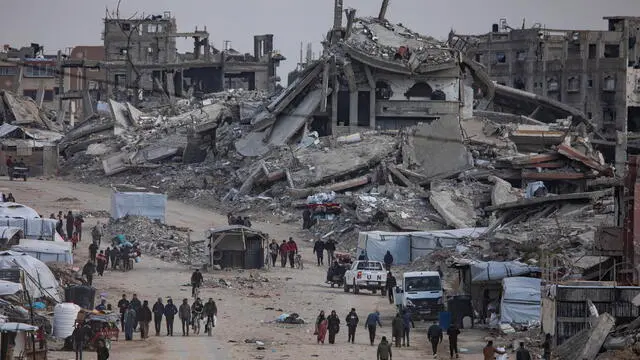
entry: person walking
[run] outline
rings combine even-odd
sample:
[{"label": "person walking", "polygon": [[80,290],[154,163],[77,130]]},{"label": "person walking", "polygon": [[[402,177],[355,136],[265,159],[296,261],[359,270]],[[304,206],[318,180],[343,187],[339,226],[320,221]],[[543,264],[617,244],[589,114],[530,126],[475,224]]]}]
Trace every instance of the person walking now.
[{"label": "person walking", "polygon": [[76,231],[74,233],[70,239],[70,240],[72,244],[72,250],[75,250],[79,241],[79,236]]},{"label": "person walking", "polygon": [[140,331],[142,339],[147,339],[149,336],[149,324],[152,319],[152,313],[147,300],[144,300],[141,308],[137,313],[137,321],[140,325]]},{"label": "person walking", "polygon": [[504,351],[498,350],[493,344],[493,340],[489,340],[491,341],[488,341],[486,346],[483,349],[483,356],[484,360],[493,360],[495,359],[495,355],[497,354],[501,355],[507,353]]},{"label": "person walking", "polygon": [[109,355],[109,350],[106,346],[105,340],[101,338],[97,340],[96,350],[97,356],[97,360],[108,360],[110,353]]},{"label": "person walking", "polygon": [[530,352],[524,346],[524,342],[519,342],[519,347],[516,352],[516,360],[532,360],[532,358]]},{"label": "person walking", "polygon": [[399,348],[400,346],[401,348],[401,339],[403,335],[404,325],[404,323],[400,313],[396,313],[396,316],[393,318],[392,323],[392,337],[395,341],[395,347]]},{"label": "person walking", "polygon": [[107,259],[102,249],[100,251],[96,258],[97,260],[97,264],[96,269],[99,276],[103,276],[104,271],[106,266],[106,259]]},{"label": "person walking", "polygon": [[98,250],[98,246],[96,244],[92,242],[89,246],[89,251],[90,259],[95,262]]},{"label": "person walking", "polygon": [[291,268],[295,268],[294,259],[295,261],[295,256],[298,252],[297,244],[296,243],[291,236],[287,244],[288,258]]},{"label": "person walking", "polygon": [[203,282],[203,276],[199,269],[195,269],[191,276],[192,296],[195,296],[195,290],[196,288],[200,288]]},{"label": "person walking", "polygon": [[125,326],[124,328],[125,320],[125,315],[126,311],[129,306],[130,302],[126,299],[126,294],[122,294],[122,298],[117,304],[117,305],[120,311],[121,319],[121,326],[123,333],[125,330]]},{"label": "person walking", "polygon": [[215,327],[216,323],[215,319],[217,316],[217,310],[218,312],[217,306],[213,298],[209,298],[207,302],[207,303],[204,304],[204,308],[203,310],[204,314],[207,318],[207,320],[205,324],[205,331],[207,331],[209,325],[211,328]]},{"label": "person walking", "polygon": [[387,271],[390,271],[391,267],[391,266],[393,263],[394,258],[393,257],[389,250],[388,249],[383,259],[384,260],[384,264]]},{"label": "person walking", "polygon": [[65,217],[66,223],[66,227],[68,239],[71,239],[73,235],[74,225],[75,225],[74,218],[72,211],[68,211],[67,215]]},{"label": "person walking", "polygon": [[110,247],[108,246],[104,252],[104,254],[106,258],[105,269],[108,269],[111,256],[111,251],[112,251]]},{"label": "person walking", "polygon": [[376,332],[376,326],[382,326],[382,325],[380,321],[380,314],[378,311],[374,311],[368,315],[366,320],[365,323],[365,328],[368,329],[370,342],[371,346],[375,345],[374,344]]},{"label": "person walking", "polygon": [[316,255],[317,259],[317,266],[323,265],[323,261],[324,255],[325,244],[321,239],[317,239],[314,243],[313,252]]},{"label": "person walking", "polygon": [[82,275],[86,276],[87,285],[92,286],[93,275],[96,273],[96,267],[94,263],[90,260],[83,266]]},{"label": "person walking", "polygon": [[282,268],[286,267],[287,260],[288,254],[288,245],[285,239],[279,247],[279,251],[281,260],[281,266]]},{"label": "person walking", "polygon": [[134,309],[130,303],[125,313],[124,319],[125,329],[125,340],[129,341],[133,339],[133,334],[135,327],[136,319],[137,315],[135,310]]},{"label": "person walking", "polygon": [[461,332],[460,331],[456,324],[451,324],[447,330],[447,334],[449,339],[449,345],[450,357],[453,358],[455,352],[456,359],[457,358],[459,358],[458,345],[458,337]]},{"label": "person walking", "polygon": [[358,316],[356,312],[355,308],[351,308],[351,310],[349,313],[346,317],[345,322],[347,326],[348,330],[348,342],[354,343],[356,330],[359,320]]},{"label": "person walking", "polygon": [[269,250],[273,267],[275,267],[276,261],[278,254],[280,246],[277,243],[275,239],[273,239],[271,244],[269,246]]},{"label": "person walking", "polygon": [[117,266],[118,259],[118,255],[119,253],[118,248],[114,247],[115,248],[111,249],[110,255],[111,267],[112,270],[115,270]]},{"label": "person walking", "polygon": [[[139,299],[138,300],[137,294],[133,294],[130,304],[136,312],[136,313],[139,312],[142,305],[142,304]],[[136,330],[138,325],[137,316],[136,319],[134,321],[133,329]]]},{"label": "person walking", "polygon": [[395,289],[397,285],[397,281],[395,277],[392,274],[390,270],[387,274],[387,279],[386,286],[388,295],[388,299],[390,304],[394,304],[394,301]]},{"label": "person walking", "polygon": [[182,304],[179,309],[179,316],[181,320],[183,337],[184,336],[189,336],[189,331],[191,316],[191,308],[189,304],[188,303],[188,299],[184,298]]},{"label": "person walking", "polygon": [[329,343],[331,344],[335,344],[335,339],[336,335],[339,331],[340,327],[340,320],[338,316],[337,315],[335,310],[332,310],[331,314],[327,317],[328,328],[329,338]]},{"label": "person walking", "polygon": [[158,297],[156,302],[153,306],[152,310],[154,319],[154,323],[156,336],[160,336],[161,324],[162,318],[165,311],[165,307],[163,303],[162,302],[162,298]]},{"label": "person walking", "polygon": [[392,360],[392,348],[390,344],[388,342],[386,336],[383,336],[378,346],[377,351],[377,360]]},{"label": "person walking", "polygon": [[328,322],[325,316],[325,312],[322,310],[319,314],[316,320],[315,327],[316,327],[315,332],[317,336],[317,343],[320,344],[320,343],[324,344],[325,339],[328,327]]},{"label": "person walking", "polygon": [[335,259],[336,242],[333,238],[329,238],[329,240],[324,244],[324,248],[327,252],[328,262],[328,264],[331,264]]},{"label": "person walking", "polygon": [[432,346],[433,356],[437,356],[438,347],[439,343],[443,341],[443,332],[441,328],[438,324],[434,324],[429,327],[427,337]]},{"label": "person walking", "polygon": [[84,222],[82,215],[78,214],[80,215],[78,215],[74,217],[74,224],[75,232],[77,232],[79,237],[79,241],[83,240],[82,239],[82,225]]},{"label": "person walking", "polygon": [[415,328],[415,325],[412,316],[411,312],[404,308],[402,316],[403,320],[403,334],[402,345],[405,346],[409,347],[410,345],[410,334],[411,328]]},{"label": "person walking", "polygon": [[83,360],[83,351],[87,335],[89,335],[86,328],[84,323],[80,321],[76,321],[76,325],[72,334],[74,350],[75,350],[75,356],[76,360]]},{"label": "person walking", "polygon": [[178,315],[178,310],[176,307],[173,303],[172,299],[168,299],[167,304],[164,308],[164,313],[166,321],[167,335],[168,336],[173,336],[173,330],[174,318],[177,313]]},{"label": "person walking", "polygon": [[100,222],[98,222],[93,228],[91,233],[92,237],[92,242],[97,244],[98,245],[102,244],[101,243],[102,231],[102,226]]}]

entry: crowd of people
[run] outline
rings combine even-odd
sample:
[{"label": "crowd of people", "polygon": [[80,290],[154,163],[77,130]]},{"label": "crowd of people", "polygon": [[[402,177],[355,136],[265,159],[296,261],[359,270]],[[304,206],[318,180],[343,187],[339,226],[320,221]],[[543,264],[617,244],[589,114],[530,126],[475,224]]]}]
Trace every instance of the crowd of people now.
[{"label": "crowd of people", "polygon": [[251,227],[252,225],[251,221],[250,221],[249,217],[243,217],[239,215],[238,216],[234,216],[230,211],[227,215],[228,223],[228,225],[239,225],[247,227]]},{"label": "crowd of people", "polygon": [[279,255],[280,257],[281,267],[287,267],[287,260],[289,263],[291,268],[295,268],[296,257],[299,253],[298,250],[298,246],[291,236],[288,241],[283,240],[281,244],[278,244],[275,239],[269,244],[269,252],[271,259],[272,266],[276,267],[276,262]]}]

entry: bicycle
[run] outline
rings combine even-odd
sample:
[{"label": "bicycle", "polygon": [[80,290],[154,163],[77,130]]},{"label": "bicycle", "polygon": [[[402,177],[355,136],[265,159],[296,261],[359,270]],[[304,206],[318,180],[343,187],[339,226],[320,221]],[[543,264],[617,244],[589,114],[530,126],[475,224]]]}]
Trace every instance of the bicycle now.
[{"label": "bicycle", "polygon": [[200,286],[196,285],[198,286],[195,286],[192,296],[194,300],[198,299],[200,295],[200,289],[199,291]]},{"label": "bicycle", "polygon": [[200,321],[202,316],[202,314],[200,313],[194,313],[193,316],[193,332],[195,335],[199,335],[199,334],[201,327]]},{"label": "bicycle", "polygon": [[207,316],[207,321],[205,325],[205,334],[206,332],[208,336],[211,336],[212,334],[212,328],[214,327],[214,323],[213,319],[215,315],[213,316]]}]

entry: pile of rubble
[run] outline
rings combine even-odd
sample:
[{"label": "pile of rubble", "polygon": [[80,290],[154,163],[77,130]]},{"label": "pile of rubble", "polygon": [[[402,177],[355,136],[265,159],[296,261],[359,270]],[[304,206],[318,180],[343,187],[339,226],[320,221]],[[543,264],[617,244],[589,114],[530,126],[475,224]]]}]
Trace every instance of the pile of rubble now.
[{"label": "pile of rubble", "polygon": [[149,255],[157,257],[167,261],[175,261],[186,264],[204,264],[208,262],[207,249],[205,240],[198,240],[190,241],[189,229],[162,224],[161,222],[151,220],[145,217],[135,216],[128,216],[116,220],[112,220],[107,224],[105,233],[111,238],[121,234],[125,235],[127,240],[131,242],[139,245],[143,255]]}]

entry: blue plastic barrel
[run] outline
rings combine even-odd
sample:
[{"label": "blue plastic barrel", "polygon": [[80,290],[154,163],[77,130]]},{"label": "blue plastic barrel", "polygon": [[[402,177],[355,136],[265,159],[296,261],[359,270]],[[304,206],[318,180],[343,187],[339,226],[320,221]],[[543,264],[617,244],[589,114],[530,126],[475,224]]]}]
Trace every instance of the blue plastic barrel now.
[{"label": "blue plastic barrel", "polygon": [[439,313],[439,326],[445,331],[448,329],[451,323],[451,313],[447,311],[443,311]]}]

